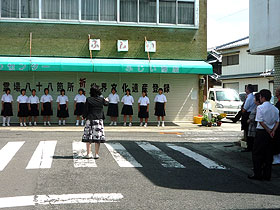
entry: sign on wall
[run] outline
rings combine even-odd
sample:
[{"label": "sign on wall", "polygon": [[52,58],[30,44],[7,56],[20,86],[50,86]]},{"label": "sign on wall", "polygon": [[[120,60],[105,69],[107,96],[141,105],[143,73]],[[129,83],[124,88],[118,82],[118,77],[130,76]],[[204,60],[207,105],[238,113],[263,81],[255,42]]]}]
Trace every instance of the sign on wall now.
[{"label": "sign on wall", "polygon": [[118,52],[127,52],[128,50],[128,40],[118,40],[117,44]]},{"label": "sign on wall", "polygon": [[100,51],[101,46],[100,45],[100,39],[90,39],[89,42],[89,50],[98,51]]},{"label": "sign on wall", "polygon": [[145,52],[156,52],[156,41],[145,41]]}]

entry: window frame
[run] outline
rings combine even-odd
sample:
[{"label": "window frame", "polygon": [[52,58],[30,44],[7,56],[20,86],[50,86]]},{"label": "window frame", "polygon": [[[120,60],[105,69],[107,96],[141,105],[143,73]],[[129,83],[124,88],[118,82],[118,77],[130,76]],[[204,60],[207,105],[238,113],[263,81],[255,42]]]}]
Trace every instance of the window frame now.
[{"label": "window frame", "polygon": [[[137,0],[137,22],[120,22],[120,0],[114,0],[117,1],[117,16],[116,21],[107,21],[101,20],[100,15],[101,10],[100,9],[100,0],[99,0],[98,17],[98,21],[92,20],[82,20],[81,1],[82,0],[78,0],[79,9],[78,10],[79,14],[78,15],[78,19],[61,19],[61,0],[59,0],[60,9],[59,10],[59,19],[42,19],[42,0],[38,0],[39,2],[39,14],[38,18],[21,18],[21,0],[18,0],[19,4],[19,18],[7,18],[1,16],[2,8],[2,0],[0,0],[0,22],[33,22],[61,24],[79,24],[100,25],[123,26],[142,27],[177,28],[199,29],[199,0],[176,0],[176,24],[162,23],[159,22],[160,18],[159,8],[159,4],[160,0],[156,0],[156,22],[154,23],[144,22],[140,22],[140,0]],[[178,24],[178,2],[189,2],[194,3],[194,24]]]}]

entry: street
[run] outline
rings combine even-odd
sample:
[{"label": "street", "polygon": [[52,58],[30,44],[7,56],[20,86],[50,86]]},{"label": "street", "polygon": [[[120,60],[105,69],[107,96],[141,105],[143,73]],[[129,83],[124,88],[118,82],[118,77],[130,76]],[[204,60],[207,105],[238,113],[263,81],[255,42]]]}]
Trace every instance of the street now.
[{"label": "street", "polygon": [[273,173],[271,182],[254,181],[247,179],[247,175],[252,173],[252,166],[250,153],[242,153],[238,143],[242,136],[240,129],[240,124],[224,123],[221,127],[205,128],[194,125],[186,126],[168,126],[164,129],[155,127],[141,128],[135,126],[131,128],[117,127],[105,127],[107,143],[101,145],[100,160],[88,160],[81,158],[85,151],[85,144],[81,143],[82,127],[42,127],[22,128],[18,127],[0,128],[0,208],[20,210],[45,209],[77,209],[81,210],[90,209],[279,209],[280,166],[273,166]]}]

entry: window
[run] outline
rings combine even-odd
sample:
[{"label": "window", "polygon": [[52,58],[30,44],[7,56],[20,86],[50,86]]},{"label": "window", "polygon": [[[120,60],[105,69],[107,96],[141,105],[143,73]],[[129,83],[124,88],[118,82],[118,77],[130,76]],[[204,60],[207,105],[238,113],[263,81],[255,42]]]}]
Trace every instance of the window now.
[{"label": "window", "polygon": [[[252,85],[253,91],[254,92],[258,92],[258,85]],[[245,90],[244,88],[245,92],[247,88],[247,85],[245,85]]]},{"label": "window", "polygon": [[41,0],[42,2],[42,19],[59,19],[60,17],[60,1],[54,0]]},{"label": "window", "polygon": [[157,7],[156,0],[139,0],[139,20],[140,22],[149,23],[156,23],[157,17],[156,12],[157,14],[156,9]]},{"label": "window", "polygon": [[159,13],[159,22],[162,23],[176,24],[176,0],[160,0],[159,5],[160,10]]},{"label": "window", "polygon": [[138,0],[120,0],[120,21],[123,22],[137,22],[137,4]]},{"label": "window", "polygon": [[222,65],[225,66],[234,65],[238,65],[239,63],[239,54],[235,55],[225,56],[222,57]]},{"label": "window", "polygon": [[194,24],[194,3],[192,2],[178,1],[178,24]]},{"label": "window", "polygon": [[39,0],[21,0],[21,17],[24,18],[39,18]]},{"label": "window", "polygon": [[212,90],[209,94],[209,100],[211,100],[215,101],[215,96],[213,91]]},{"label": "window", "polygon": [[229,89],[228,90],[218,91],[216,91],[216,95],[217,101],[239,101],[240,99],[238,94],[235,90]]},{"label": "window", "polygon": [[98,21],[99,0],[82,0],[81,3],[81,19],[84,20],[91,20]]},{"label": "window", "polygon": [[79,0],[61,0],[61,19],[78,20],[79,18]]},{"label": "window", "polygon": [[18,18],[19,16],[19,4],[18,0],[1,0],[1,17],[12,18]]},{"label": "window", "polygon": [[115,0],[101,0],[100,3],[100,20],[103,21],[117,21],[117,1]]}]

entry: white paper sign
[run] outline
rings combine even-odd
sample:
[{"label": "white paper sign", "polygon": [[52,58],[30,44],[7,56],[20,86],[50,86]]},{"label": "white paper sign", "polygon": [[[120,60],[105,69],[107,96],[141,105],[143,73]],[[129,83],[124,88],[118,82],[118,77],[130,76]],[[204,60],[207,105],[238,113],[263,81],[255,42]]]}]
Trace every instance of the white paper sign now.
[{"label": "white paper sign", "polygon": [[89,50],[100,51],[100,39],[90,39],[89,44]]},{"label": "white paper sign", "polygon": [[156,41],[146,41],[145,44],[145,52],[156,52]]},{"label": "white paper sign", "polygon": [[128,51],[128,40],[118,40],[117,44],[118,52],[124,52]]}]

